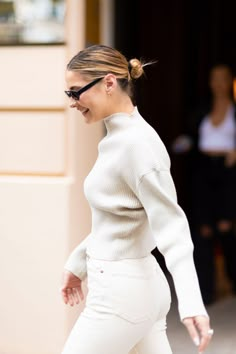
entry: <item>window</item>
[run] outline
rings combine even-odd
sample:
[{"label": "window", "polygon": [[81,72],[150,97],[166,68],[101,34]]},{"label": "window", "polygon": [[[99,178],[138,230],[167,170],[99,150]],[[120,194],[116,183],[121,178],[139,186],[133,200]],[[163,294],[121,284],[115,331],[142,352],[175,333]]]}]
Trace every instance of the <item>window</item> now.
[{"label": "window", "polygon": [[10,1],[6,0],[4,1],[0,1],[0,44],[13,44],[56,43],[63,43],[65,39],[64,28],[65,6],[66,0],[20,0]]}]

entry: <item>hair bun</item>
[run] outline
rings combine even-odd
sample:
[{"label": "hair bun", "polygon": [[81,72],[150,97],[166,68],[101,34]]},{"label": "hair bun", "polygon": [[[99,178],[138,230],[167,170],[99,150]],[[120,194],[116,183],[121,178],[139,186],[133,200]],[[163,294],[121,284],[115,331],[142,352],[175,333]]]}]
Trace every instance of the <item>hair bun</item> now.
[{"label": "hair bun", "polygon": [[138,59],[134,58],[129,61],[129,66],[128,64],[129,70],[129,71],[131,78],[136,79],[140,77],[144,72],[142,63]]}]

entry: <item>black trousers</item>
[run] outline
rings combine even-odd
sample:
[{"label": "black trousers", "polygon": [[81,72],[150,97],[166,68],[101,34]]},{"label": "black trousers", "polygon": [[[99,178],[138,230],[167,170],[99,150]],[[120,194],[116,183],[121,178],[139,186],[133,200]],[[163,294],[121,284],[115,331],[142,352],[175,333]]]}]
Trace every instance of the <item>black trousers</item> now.
[{"label": "black trousers", "polygon": [[194,244],[195,248],[194,253],[194,257],[200,285],[201,290],[204,303],[209,304],[213,302],[215,298],[216,283],[215,262],[215,253],[216,245],[219,245],[221,248],[224,256],[225,270],[227,276],[232,283],[232,290],[236,295],[236,259],[235,255],[236,245],[236,238],[235,233],[232,229],[228,232],[219,232],[215,230],[213,237],[209,238],[205,238],[200,235],[200,233],[194,234]]},{"label": "black trousers", "polygon": [[225,166],[225,156],[210,156],[199,153],[197,158],[194,164],[192,164],[193,168],[191,188],[192,200],[192,211],[193,219],[196,224],[213,224],[218,220],[224,219],[228,220],[232,220],[236,218],[236,166],[230,167]]},{"label": "black trousers", "polygon": [[[215,290],[215,250],[216,244],[219,244],[222,250],[226,267],[226,273],[232,282],[234,291],[236,292],[236,239],[234,227],[226,232],[220,232],[217,227],[218,221],[225,220],[234,222],[236,218],[236,167],[229,168],[225,166],[225,158],[222,156],[217,156],[211,157],[200,153],[193,169],[192,188],[192,232],[195,249],[194,256],[204,303],[210,303],[214,300]],[[206,225],[210,226],[213,232],[212,236],[208,238],[201,235],[200,229],[202,225]]]}]

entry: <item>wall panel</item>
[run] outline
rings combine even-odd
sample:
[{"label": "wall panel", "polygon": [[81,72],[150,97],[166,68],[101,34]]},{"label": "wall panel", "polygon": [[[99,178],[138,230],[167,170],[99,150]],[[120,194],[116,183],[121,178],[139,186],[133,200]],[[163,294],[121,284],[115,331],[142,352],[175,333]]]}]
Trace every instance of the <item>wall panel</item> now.
[{"label": "wall panel", "polygon": [[63,89],[65,86],[64,76],[66,60],[65,52],[65,48],[62,44],[61,46],[42,46],[0,47],[0,71],[1,83],[4,83],[1,90],[0,101],[0,110],[2,107],[10,109],[26,107],[39,108],[64,107],[65,99]]},{"label": "wall panel", "polygon": [[65,173],[66,137],[66,120],[64,112],[0,112],[0,174],[28,174],[51,175],[60,175]]}]

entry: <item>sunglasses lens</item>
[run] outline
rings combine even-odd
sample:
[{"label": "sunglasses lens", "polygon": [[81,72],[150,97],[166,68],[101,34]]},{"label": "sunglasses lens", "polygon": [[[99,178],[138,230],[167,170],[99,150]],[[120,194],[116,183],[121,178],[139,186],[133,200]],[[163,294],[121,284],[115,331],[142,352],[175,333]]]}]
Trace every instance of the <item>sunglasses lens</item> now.
[{"label": "sunglasses lens", "polygon": [[66,95],[70,98],[74,99],[75,100],[79,100],[79,96],[80,96],[77,92],[71,91],[65,91]]},{"label": "sunglasses lens", "polygon": [[71,92],[69,91],[65,91],[65,93],[70,99],[71,97]]},{"label": "sunglasses lens", "polygon": [[81,96],[76,92],[71,92],[71,97],[75,100],[79,100],[79,96]]}]

